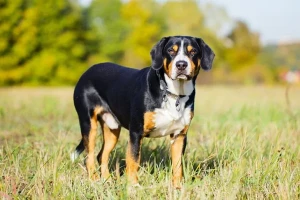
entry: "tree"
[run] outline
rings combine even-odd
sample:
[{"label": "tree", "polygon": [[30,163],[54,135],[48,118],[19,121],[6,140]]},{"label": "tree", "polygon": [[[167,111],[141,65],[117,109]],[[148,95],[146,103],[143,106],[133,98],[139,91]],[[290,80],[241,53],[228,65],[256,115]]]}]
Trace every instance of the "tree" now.
[{"label": "tree", "polygon": [[160,16],[156,9],[156,3],[152,1],[146,1],[130,1],[124,4],[121,10],[121,16],[123,21],[129,22],[127,25],[127,33],[123,45],[127,46],[122,61],[123,64],[134,67],[141,68],[145,67],[146,65],[150,65],[150,51],[156,42],[160,39],[164,25],[160,18],[155,16],[156,15]]},{"label": "tree", "polygon": [[98,62],[111,61],[120,63],[122,59],[125,48],[124,43],[127,33],[127,27],[128,21],[122,20],[121,15],[121,10],[123,5],[121,0],[112,0],[108,1],[104,0],[94,0],[88,8],[87,11],[88,22],[87,22],[90,26],[89,28],[96,38],[97,42],[92,44],[95,51],[95,55],[93,58],[93,62]]},{"label": "tree", "polygon": [[86,42],[85,33],[81,11],[78,7],[66,0],[51,0],[47,1],[31,0],[19,0],[15,1],[6,1],[1,5],[0,42],[9,41],[0,47],[0,78],[1,84],[21,84],[28,81],[32,84],[45,83],[43,84],[73,83],[78,77],[76,75],[82,72],[84,68],[83,64],[89,55],[88,48],[85,47]]},{"label": "tree", "polygon": [[238,21],[235,26],[231,32],[228,36],[230,40],[232,45],[231,46],[228,50],[228,61],[230,62],[232,70],[236,70],[242,67],[246,67],[255,62],[259,53],[261,49],[260,39],[259,38],[259,34],[250,31],[246,23],[242,22],[243,21]]},{"label": "tree", "polygon": [[260,39],[259,38],[259,34],[251,31],[248,27],[247,24],[241,21],[237,21],[235,26],[231,32],[228,36],[228,40],[229,46],[226,52],[226,56],[225,58],[228,65],[227,66],[228,74],[225,76],[229,77],[226,80],[232,83],[249,83],[262,82],[267,79],[270,73],[268,69],[258,64],[257,61],[258,56],[261,49]]}]

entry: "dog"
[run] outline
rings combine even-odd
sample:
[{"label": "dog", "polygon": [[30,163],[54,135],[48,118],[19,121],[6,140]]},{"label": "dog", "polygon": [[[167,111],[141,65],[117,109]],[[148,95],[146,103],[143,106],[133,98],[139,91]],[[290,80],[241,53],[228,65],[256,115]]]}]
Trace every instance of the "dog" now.
[{"label": "dog", "polygon": [[202,39],[188,36],[173,36],[162,38],[153,48],[150,53],[152,60],[151,66],[140,70],[125,67],[112,63],[101,63],[92,66],[81,76],[75,88],[73,99],[79,120],[82,138],[76,149],[70,156],[73,161],[86,149],[87,153],[86,162],[86,167],[89,177],[97,180],[99,177],[95,170],[94,152],[98,123],[101,125],[103,136],[103,145],[97,157],[100,166],[101,178],[106,179],[110,177],[108,166],[110,152],[114,149],[119,137],[121,126],[129,131],[129,139],[126,154],[126,174],[130,185],[138,185],[138,179],[137,174],[141,156],[141,144],[144,137],[152,138],[170,136],[171,141],[172,183],[175,188],[181,188],[183,174],[182,165],[182,159],[186,146],[188,129],[194,114],[195,86],[197,76],[201,67],[204,71],[211,69],[215,54],[212,50]]}]

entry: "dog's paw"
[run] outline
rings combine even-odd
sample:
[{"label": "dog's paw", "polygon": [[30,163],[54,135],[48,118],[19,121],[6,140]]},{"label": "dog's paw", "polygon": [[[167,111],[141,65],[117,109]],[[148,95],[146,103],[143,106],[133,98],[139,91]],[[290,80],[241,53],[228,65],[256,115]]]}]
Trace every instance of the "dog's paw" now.
[{"label": "dog's paw", "polygon": [[181,190],[182,186],[182,182],[179,180],[174,180],[172,184],[172,188],[176,190]]},{"label": "dog's paw", "polygon": [[100,179],[100,175],[99,177],[98,173],[93,173],[90,177],[91,180],[94,181],[99,181]]},{"label": "dog's paw", "polygon": [[135,184],[128,185],[127,188],[127,192],[130,197],[134,197],[137,191],[137,190],[141,188],[141,185],[139,183],[135,183]]}]

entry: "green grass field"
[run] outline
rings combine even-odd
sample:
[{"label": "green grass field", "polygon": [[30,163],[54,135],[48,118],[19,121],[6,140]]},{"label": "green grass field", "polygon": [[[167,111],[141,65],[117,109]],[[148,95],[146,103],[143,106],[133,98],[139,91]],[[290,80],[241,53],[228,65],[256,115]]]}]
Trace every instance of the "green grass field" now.
[{"label": "green grass field", "polygon": [[[81,139],[77,117],[72,100],[73,88],[40,88],[36,89],[0,88],[0,199],[133,199],[300,199],[300,88],[292,87],[290,93],[291,109],[288,113],[285,98],[285,87],[241,87],[203,86],[198,88],[197,92],[195,116],[188,133],[188,143],[184,160],[185,183],[181,191],[173,190],[170,184],[171,174],[169,151],[169,138],[153,139],[143,139],[142,160],[139,172],[140,187],[128,190],[124,173],[125,163],[125,150],[128,137],[128,131],[123,129],[117,146],[111,155],[110,165],[111,169],[111,180],[106,182],[88,180],[84,164],[84,154],[73,164],[68,157]],[[102,137],[100,131],[97,141],[97,152],[100,148]]]}]

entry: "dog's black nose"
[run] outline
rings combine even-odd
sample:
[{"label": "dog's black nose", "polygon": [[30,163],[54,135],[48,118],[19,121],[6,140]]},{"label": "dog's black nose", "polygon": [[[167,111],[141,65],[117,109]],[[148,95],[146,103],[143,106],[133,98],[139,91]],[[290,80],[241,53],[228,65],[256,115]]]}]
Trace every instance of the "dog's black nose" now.
[{"label": "dog's black nose", "polygon": [[188,63],[185,61],[177,61],[176,64],[177,69],[179,70],[183,70],[187,67]]}]

